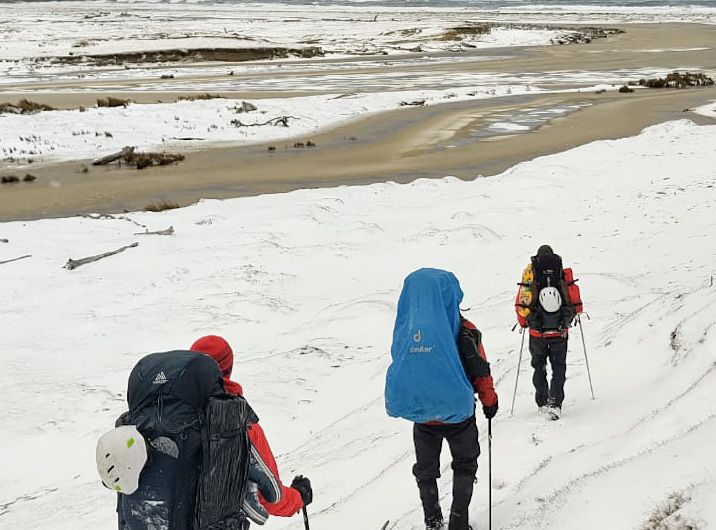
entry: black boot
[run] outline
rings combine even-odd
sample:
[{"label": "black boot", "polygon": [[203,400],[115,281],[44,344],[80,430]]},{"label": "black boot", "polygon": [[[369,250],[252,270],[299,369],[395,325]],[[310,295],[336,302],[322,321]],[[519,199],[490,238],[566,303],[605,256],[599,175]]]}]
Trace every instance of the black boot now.
[{"label": "black boot", "polygon": [[473,491],[474,477],[467,475],[454,475],[453,480],[453,498],[449,522],[448,530],[469,530],[469,506]]},{"label": "black boot", "polygon": [[438,489],[436,479],[430,480],[417,480],[418,487],[423,508],[424,514],[424,519],[426,526],[426,530],[437,530],[443,527],[443,517],[439,503]]}]

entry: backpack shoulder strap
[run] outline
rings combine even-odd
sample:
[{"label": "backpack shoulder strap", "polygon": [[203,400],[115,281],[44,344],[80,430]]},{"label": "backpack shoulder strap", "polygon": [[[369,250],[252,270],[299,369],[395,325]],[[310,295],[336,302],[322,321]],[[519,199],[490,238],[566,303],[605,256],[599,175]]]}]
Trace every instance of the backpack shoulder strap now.
[{"label": "backpack shoulder strap", "polygon": [[472,323],[466,321],[471,327],[465,325],[461,326],[458,336],[458,348],[464,370],[471,384],[478,378],[490,375],[489,364],[480,355],[480,349],[482,341],[482,334]]}]

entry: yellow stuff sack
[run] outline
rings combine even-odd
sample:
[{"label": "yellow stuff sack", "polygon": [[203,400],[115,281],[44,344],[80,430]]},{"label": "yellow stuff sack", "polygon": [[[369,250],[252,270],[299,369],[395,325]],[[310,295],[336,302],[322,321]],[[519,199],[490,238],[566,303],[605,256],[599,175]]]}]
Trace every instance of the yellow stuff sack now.
[{"label": "yellow stuff sack", "polygon": [[517,309],[519,316],[527,318],[531,313],[529,306],[532,304],[533,296],[534,275],[531,263],[524,269],[518,295],[519,306]]}]

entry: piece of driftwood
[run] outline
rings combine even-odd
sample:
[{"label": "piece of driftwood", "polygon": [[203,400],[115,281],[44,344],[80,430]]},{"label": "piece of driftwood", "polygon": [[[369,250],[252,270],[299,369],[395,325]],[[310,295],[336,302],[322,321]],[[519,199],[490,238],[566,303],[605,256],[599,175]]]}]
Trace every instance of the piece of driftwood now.
[{"label": "piece of driftwood", "polygon": [[168,228],[163,230],[151,231],[145,230],[145,232],[136,233],[133,235],[174,235],[174,230],[172,225]]},{"label": "piece of driftwood", "polygon": [[67,262],[64,267],[69,270],[72,270],[78,267],[122,252],[130,248],[137,247],[139,243],[135,242],[129,245],[124,246],[116,250],[89,257],[74,260],[70,258]]},{"label": "piece of driftwood", "polygon": [[135,147],[126,146],[121,151],[110,154],[93,161],[92,164],[94,166],[105,165],[110,163],[130,156],[134,153]]},{"label": "piece of driftwood", "polygon": [[149,167],[167,165],[185,160],[185,155],[162,152],[163,153],[149,152],[136,152],[134,147],[126,147],[120,151],[93,161],[92,165],[96,166],[101,165],[105,165],[117,161],[121,164],[123,162],[135,167],[139,170]]},{"label": "piece of driftwood", "polygon": [[27,258],[31,257],[31,255],[26,255],[8,260],[0,261],[0,265],[9,263]]},{"label": "piece of driftwood", "polygon": [[128,217],[123,215],[119,216],[115,216],[110,214],[102,213],[91,213],[89,214],[81,215],[81,217],[87,218],[95,220],[105,219],[118,220],[124,220],[129,222],[139,227],[146,229],[146,225],[140,223]]},{"label": "piece of driftwood", "polygon": [[236,119],[232,120],[230,123],[236,127],[243,127],[262,126],[267,125],[289,127],[288,119],[300,119],[293,116],[280,116],[278,117],[272,118],[264,122],[259,123],[243,124],[240,120]]},{"label": "piece of driftwood", "polygon": [[404,101],[400,103],[400,106],[425,106],[426,104],[426,100],[415,100],[411,102],[408,102]]}]

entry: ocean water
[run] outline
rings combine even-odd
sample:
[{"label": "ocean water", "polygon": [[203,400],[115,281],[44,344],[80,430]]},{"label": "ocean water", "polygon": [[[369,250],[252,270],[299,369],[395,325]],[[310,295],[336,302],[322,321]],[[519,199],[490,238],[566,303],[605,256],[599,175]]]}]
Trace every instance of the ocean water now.
[{"label": "ocean water", "polygon": [[[685,7],[689,6],[702,7],[716,7],[716,0],[558,0],[544,0],[540,1],[528,0],[259,0],[263,3],[326,5],[352,5],[359,4],[373,6],[396,6],[415,7],[419,6],[434,7],[448,7],[452,6],[491,9],[518,8],[526,8],[531,10],[563,8],[567,9],[574,8],[581,9],[600,6],[636,8],[643,7]],[[242,3],[241,0],[220,0],[216,3]],[[199,0],[213,3],[216,0]]]},{"label": "ocean water", "polygon": [[[238,5],[251,3],[297,5],[361,5],[372,7],[455,7],[491,10],[520,10],[537,11],[545,9],[550,10],[576,10],[580,11],[607,7],[628,8],[686,8],[690,7],[699,8],[707,7],[716,8],[716,0],[543,0],[539,1],[529,0],[252,0],[164,0],[170,3],[177,3],[234,4]],[[43,2],[48,0],[0,0],[0,4],[7,3],[22,3]],[[55,2],[84,2],[91,3],[96,0],[51,0]],[[112,0],[117,4],[140,2],[143,0]],[[146,0],[151,3],[164,1],[162,0]]]}]

